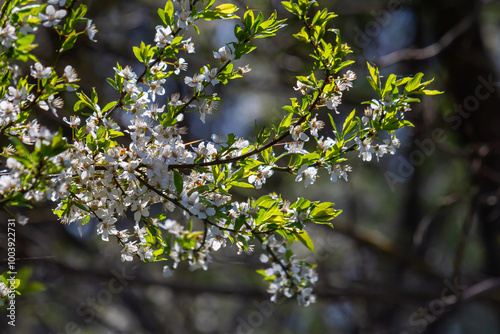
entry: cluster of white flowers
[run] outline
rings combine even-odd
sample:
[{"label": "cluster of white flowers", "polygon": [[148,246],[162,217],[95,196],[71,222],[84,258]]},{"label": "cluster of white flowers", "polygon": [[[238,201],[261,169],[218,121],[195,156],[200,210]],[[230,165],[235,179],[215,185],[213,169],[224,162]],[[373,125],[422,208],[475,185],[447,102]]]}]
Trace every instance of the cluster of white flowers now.
[{"label": "cluster of white flowers", "polygon": [[337,107],[341,104],[342,92],[348,90],[353,87],[353,81],[357,78],[355,73],[349,69],[343,76],[343,78],[337,78],[335,81],[336,88],[333,92],[329,92],[322,96],[323,99],[328,109],[334,110],[338,115]]},{"label": "cluster of white flowers", "polygon": [[5,47],[9,48],[12,44],[13,41],[17,40],[17,33],[16,28],[8,23],[7,23],[5,27],[1,29],[0,30],[0,36],[1,44]]},{"label": "cluster of white flowers", "polygon": [[[22,123],[18,121],[20,113],[35,103],[43,110],[51,110],[57,118],[56,110],[62,107],[63,103],[62,99],[53,93],[44,99],[40,99],[36,94],[27,92],[34,90],[25,85],[16,87],[9,86],[5,95],[0,101],[0,127],[7,127],[17,124],[10,128],[9,134],[16,135],[23,145],[34,145],[38,150],[44,145],[50,147],[56,133],[50,131],[44,126],[39,124],[36,119],[28,122]],[[51,166],[57,166],[60,170],[68,162],[64,155],[56,155],[48,159],[35,170],[28,168],[23,164],[12,158],[7,159],[7,172],[0,176],[0,196],[6,196],[15,192],[24,192],[24,199],[38,201],[47,199],[52,200],[58,200],[62,191],[65,196],[69,180],[64,172],[56,177],[50,177],[41,190],[37,185],[38,179],[31,177],[36,174],[41,179],[48,176]],[[45,67],[38,62],[30,67],[31,76],[38,80],[50,78],[56,75],[51,67]],[[76,73],[72,67],[68,65],[65,69],[65,74],[57,80],[68,89],[72,88],[78,80]],[[72,117],[73,124],[79,124],[79,119]]]},{"label": "cluster of white flowers", "polygon": [[[70,180],[66,177],[65,173],[59,174],[58,177],[50,178],[48,184],[46,184],[43,190],[36,188],[37,179],[28,177],[35,172],[32,168],[28,168],[14,158],[8,158],[6,162],[7,171],[0,175],[0,196],[4,197],[15,192],[20,192],[24,193],[24,199],[31,201],[51,200],[54,201],[60,199],[59,194],[65,193]],[[26,126],[20,136],[24,144],[31,145],[38,147],[42,145],[50,145],[55,134],[50,131],[45,127],[39,125],[35,119]],[[47,165],[65,166],[66,162],[63,155],[58,155],[51,158],[46,161],[46,166],[38,166],[39,170],[36,173],[41,177],[48,176]]]},{"label": "cluster of white flowers", "polygon": [[330,177],[330,181],[332,182],[336,182],[338,178],[342,178],[346,181],[348,181],[348,174],[346,174],[352,170],[352,168],[348,165],[333,164],[328,167],[328,171],[331,176]]},{"label": "cluster of white flowers", "polygon": [[[335,80],[335,84],[332,90],[324,93],[321,97],[322,103],[327,106],[328,109],[334,110],[338,114],[337,108],[342,102],[342,92],[348,90],[353,87],[353,82],[356,78],[356,74],[352,71],[348,70],[341,79],[340,77]],[[294,87],[295,90],[300,91],[302,95],[306,95],[309,90],[318,88],[310,84],[299,81],[297,81],[297,87]],[[310,77],[307,78],[310,79]]]},{"label": "cluster of white flowers", "polygon": [[[330,137],[325,138],[323,135],[319,138],[321,130],[326,126],[323,121],[317,119],[317,114],[307,122],[307,127],[303,124],[294,124],[290,126],[289,131],[294,142],[286,143],[285,148],[289,153],[306,154],[311,153],[304,148],[305,142],[309,141],[309,136],[306,134],[305,129],[309,130],[310,135],[316,138],[316,148],[322,152],[326,152],[333,146],[337,144],[337,140]],[[324,93],[321,97],[321,102],[329,109],[335,110],[338,113],[337,107],[342,103],[342,92],[347,91],[353,87],[353,82],[356,78],[356,74],[349,69],[342,77],[338,77],[334,82],[333,89],[329,92]],[[296,182],[304,181],[305,188],[313,184],[317,178],[318,166],[303,164],[297,171]],[[340,177],[347,181],[347,173],[351,171],[351,166],[325,162],[320,165],[331,174],[330,181],[335,183]],[[318,89],[311,84],[298,80],[297,85],[294,89],[304,95],[308,94],[308,91]],[[311,76],[306,78],[310,80]]]},{"label": "cluster of white flowers", "polygon": [[[293,205],[275,195],[240,202],[233,199],[229,191],[232,186],[261,188],[278,171],[296,173],[295,180],[307,187],[315,183],[321,168],[329,173],[331,183],[341,178],[347,181],[351,167],[343,162],[342,154],[357,149],[361,158],[365,161],[395,153],[400,141],[391,133],[391,138],[377,144],[373,123],[383,120],[387,109],[396,101],[372,101],[358,127],[350,132],[358,131],[353,137],[337,133],[322,135],[326,124],[310,111],[324,106],[338,114],[344,92],[352,88],[357,75],[349,70],[341,77],[334,78],[332,69],[328,70],[328,80],[317,82],[312,73],[309,77],[299,77],[295,89],[305,96],[302,109],[293,107],[285,126],[274,130],[274,140],[269,136],[252,144],[248,140],[231,135],[212,134],[211,140],[196,140],[189,143],[183,142],[188,130],[183,124],[185,112],[198,112],[202,123],[218,106],[221,99],[209,89],[249,72],[249,65],[233,70],[233,59],[242,55],[240,46],[252,38],[244,38],[212,52],[216,64],[203,66],[196,72],[179,79],[191,93],[181,98],[180,93],[172,93],[164,105],[155,104],[167,93],[167,78],[189,70],[185,59],[177,56],[179,52],[195,53],[195,45],[190,38],[183,40],[180,33],[194,24],[196,9],[191,7],[190,1],[176,1],[176,13],[170,3],[170,17],[155,29],[154,41],[157,47],[142,45],[133,51],[145,67],[144,73],[137,72],[130,66],[115,66],[115,80],[109,80],[121,96],[118,100],[101,109],[95,91],[90,98],[79,92],[75,111],[87,106],[94,111],[84,122],[77,116],[64,117],[63,121],[72,129],[74,141],[68,146],[61,133],[53,133],[35,121],[26,122],[12,130],[22,112],[34,105],[58,117],[57,111],[63,107],[63,100],[57,94],[62,91],[76,91],[78,76],[69,64],[60,77],[54,69],[37,62],[30,66],[30,80],[36,79],[38,90],[17,79],[17,68],[10,68],[14,82],[0,100],[0,127],[10,128],[8,134],[19,137],[22,144],[60,152],[43,161],[45,165],[33,170],[14,158],[6,159],[7,172],[0,173],[0,197],[21,191],[27,201],[48,199],[59,203],[55,211],[65,223],[87,223],[91,216],[98,220],[97,233],[106,242],[115,237],[122,247],[121,261],[130,261],[139,257],[142,261],[168,260],[169,264],[164,267],[164,275],[168,277],[181,261],[188,262],[190,270],[207,269],[213,254],[231,243],[237,244],[239,254],[254,252],[256,240],[261,242],[265,252],[259,259],[270,266],[262,272],[270,282],[269,290],[275,302],[279,295],[289,297],[296,295],[300,304],[308,305],[316,300],[312,290],[318,278],[311,265],[291,255],[290,242],[273,234],[276,230],[298,238],[305,223],[326,221],[335,217],[335,210],[321,206],[314,212],[316,204],[299,198]],[[60,32],[62,19],[69,18],[67,0],[50,0],[38,14],[39,23]],[[20,22],[6,22],[0,30],[1,49],[16,47],[19,32],[25,34],[38,28],[26,17]],[[279,167],[273,150],[288,135],[293,140],[284,144],[284,154],[298,154],[295,165]],[[118,125],[111,118],[111,114],[120,110],[130,113],[125,124]],[[87,18],[85,31],[91,41],[95,42],[96,26]],[[117,223],[132,213],[133,227],[118,230]],[[181,211],[188,224],[166,218],[174,210]],[[128,145],[120,144],[112,139],[125,134],[131,139]],[[164,213],[152,217],[152,205],[162,206]],[[193,232],[193,221],[202,221],[203,232]],[[59,87],[45,91],[45,85]]]},{"label": "cluster of white flowers", "polygon": [[[372,155],[375,154],[377,161],[386,154],[394,155],[397,149],[401,145],[395,134],[393,134],[390,139],[383,139],[384,144],[373,143],[372,137],[368,137],[363,139],[355,138],[355,142],[358,147],[359,155],[363,161],[372,161]],[[398,99],[388,102],[376,100],[374,99],[365,110],[361,122],[367,131],[373,131],[370,123],[379,121],[385,117],[387,108],[399,102]],[[405,112],[411,110],[408,103],[401,103]],[[401,114],[401,119],[404,119],[404,111]]]},{"label": "cluster of white flowers", "polygon": [[271,299],[275,303],[279,295],[283,295],[288,298],[296,296],[299,303],[308,306],[316,301],[316,297],[313,293],[313,287],[318,279],[317,274],[309,264],[302,260],[298,260],[293,256],[287,261],[286,253],[287,251],[287,244],[277,240],[274,236],[270,236],[267,241],[263,243],[263,249],[275,255],[275,257],[271,257],[265,253],[260,256],[260,262],[272,265],[263,272],[265,276],[272,279],[268,292],[272,294]]},{"label": "cluster of white flowers", "polygon": [[20,188],[21,184],[21,180],[20,177],[24,170],[23,166],[19,164],[16,160],[12,158],[8,158],[6,164],[7,168],[9,168],[9,173],[4,175],[0,175],[0,194],[4,195],[8,194],[13,191]]},{"label": "cluster of white flowers", "polygon": [[[249,149],[249,141],[237,137],[228,145],[228,136],[212,135],[212,141],[185,144],[181,136],[187,133],[187,128],[180,125],[184,117],[183,111],[188,108],[198,109],[202,121],[216,107],[218,100],[215,93],[211,98],[194,98],[210,84],[217,85],[218,70],[233,58],[228,47],[222,47],[213,54],[220,62],[217,67],[204,66],[199,73],[183,78],[186,85],[195,89],[192,97],[180,98],[180,94],[174,92],[165,107],[153,104],[157,96],[165,95],[165,78],[187,70],[189,66],[183,58],[177,58],[174,63],[152,60],[148,75],[139,75],[129,66],[115,68],[116,75],[123,80],[123,90],[131,103],[120,107],[132,112],[132,117],[124,132],[130,136],[131,142],[128,147],[114,146],[98,151],[92,151],[84,141],[76,141],[64,157],[72,162],[64,174],[82,181],[75,183],[71,191],[59,196],[72,196],[69,203],[61,202],[56,210],[67,210],[63,218],[66,223],[79,222],[91,212],[99,221],[97,232],[105,242],[112,236],[116,236],[122,245],[122,261],[131,261],[135,255],[148,261],[154,258],[152,245],[147,242],[145,236],[148,232],[143,222],[156,221],[150,215],[149,207],[156,203],[161,203],[167,212],[179,207],[188,219],[197,218],[213,224],[206,232],[202,239],[198,238],[195,245],[199,250],[184,245],[180,239],[187,233],[180,223],[168,219],[163,222],[156,222],[156,226],[166,233],[175,237],[169,254],[164,254],[175,263],[165,268],[166,276],[182,260],[187,260],[192,270],[200,268],[205,269],[211,258],[210,251],[216,251],[226,246],[227,233],[216,226],[233,226],[234,221],[227,224],[223,218],[213,219],[218,209],[231,204],[231,196],[221,192],[197,192],[199,188],[214,183],[212,166],[202,170],[191,169],[188,173],[176,174],[168,166],[211,162],[217,159],[237,157]],[[86,120],[85,133],[97,141],[102,127],[115,131],[122,131],[117,124],[101,118],[100,108],[96,105],[96,112]],[[168,47],[175,38],[171,27],[157,26],[155,38],[158,47]],[[131,210],[135,219],[134,234],[127,229],[119,231],[115,224]],[[168,126],[160,124],[165,112],[172,108],[178,108],[172,124]],[[259,186],[273,173],[269,168],[261,171],[254,181]],[[182,13],[177,15],[179,28],[186,28],[191,21]],[[188,39],[182,42],[182,50],[189,53],[194,52],[194,44]],[[75,117],[64,121],[75,129],[81,121]],[[237,168],[227,163],[224,171],[230,176]],[[242,245],[241,250],[246,251],[252,250],[252,245]],[[178,188],[177,176],[181,177],[182,190]],[[71,81],[71,72],[65,72],[66,78]],[[247,65],[240,73],[250,71]],[[233,207],[238,208],[244,207],[237,202]],[[227,214],[235,214],[236,210],[230,209]],[[45,69],[35,69],[37,74]]]},{"label": "cluster of white flowers", "polygon": [[[386,154],[395,154],[396,150],[400,145],[399,141],[393,133],[390,139],[385,139],[383,144],[374,144],[372,137],[367,137],[363,138],[355,137],[354,141],[362,161],[371,161],[374,154],[378,160]],[[342,92],[347,91],[353,87],[353,82],[356,78],[356,74],[349,69],[342,77],[335,80],[334,90],[321,96],[323,103],[330,109],[334,110],[338,113],[337,107],[342,103]],[[360,122],[365,126],[365,130],[369,132],[373,131],[371,121],[379,121],[385,116],[386,108],[398,102],[398,100],[387,102],[373,99],[364,114]],[[305,133],[302,124],[290,126],[290,133],[295,143],[289,143],[284,147],[290,153],[308,154],[308,151],[304,149],[304,142],[308,141],[309,137]],[[297,172],[296,182],[305,181],[306,187],[314,183],[318,169],[314,166],[303,165]],[[351,167],[347,165],[331,164],[327,164],[325,168],[331,176],[330,180],[335,183],[340,177],[347,181],[347,173],[351,171]],[[309,130],[311,135],[315,137],[319,137],[319,132],[324,126],[324,122],[317,120],[317,115],[309,121]],[[331,147],[337,143],[336,139],[320,137],[317,141],[317,148],[325,152]],[[297,80],[297,86],[293,88],[305,95],[310,90],[316,88],[311,85]],[[410,107],[407,103],[403,103],[404,111],[409,111]],[[400,118],[404,118],[403,112]]]},{"label": "cluster of white flowers", "polygon": [[[63,7],[67,5],[67,0],[48,0],[46,4],[29,4],[29,1],[22,2],[20,6],[11,9],[11,15],[7,16],[2,28],[0,28],[0,48],[3,52],[7,48],[16,49],[21,36],[31,34],[37,31],[40,25],[50,28],[59,24],[67,15],[67,11]],[[11,86],[7,88],[7,93],[0,101],[0,127],[6,127],[17,122],[19,114],[24,110],[28,108],[35,102],[44,110],[51,111],[57,116],[56,110],[62,107],[63,102],[62,99],[54,95],[41,99],[32,92],[35,90],[27,89],[28,85],[18,78],[21,74],[18,65],[10,65],[2,61],[2,66],[7,65],[2,70],[2,75],[8,72],[12,73],[12,80],[17,86]],[[55,75],[52,67],[44,67],[41,63],[37,62],[30,66],[30,73],[33,78],[40,80],[51,78]],[[64,75],[67,90],[74,90],[76,86],[74,83],[78,80],[76,74],[71,66],[67,66]],[[21,129],[18,136],[27,138],[24,132],[24,127],[18,126],[17,129]],[[89,37],[96,32],[95,26],[88,31]],[[46,6],[36,17],[34,13],[39,12],[41,6]],[[20,54],[27,52],[23,49]],[[30,142],[26,139],[25,143]],[[26,45],[22,46],[26,49]]]},{"label": "cluster of white flowers", "polygon": [[261,165],[262,166],[259,166],[257,171],[256,174],[253,174],[248,177],[248,181],[250,184],[254,184],[254,185],[256,189],[261,189],[262,185],[266,183],[266,179],[270,177],[274,174],[274,171],[272,170],[272,166],[265,166],[265,167]]},{"label": "cluster of white flowers", "polygon": [[[12,124],[17,120],[19,114],[24,107],[31,104],[34,100],[34,94],[28,94],[28,90],[23,86],[18,87],[10,86],[7,91],[7,93],[0,101],[0,127]],[[6,20],[2,28],[0,28],[0,49],[3,53],[6,48],[17,48],[18,34],[26,35],[33,32],[38,28],[35,23],[29,22],[34,18],[30,15],[27,15],[21,20],[14,21],[10,20]],[[13,74],[13,81],[17,83],[20,73],[18,65],[7,65],[7,66],[2,73],[3,74],[9,71]],[[18,12],[24,8],[20,7],[15,7],[12,12]],[[33,5],[37,7],[41,5]]]},{"label": "cluster of white flowers", "polygon": [[[18,32],[20,32],[23,36],[34,32],[39,28],[34,21],[32,15],[28,14],[22,18],[22,20],[13,21],[9,20],[5,21],[3,25],[0,29],[0,43],[4,48],[17,47],[16,42],[18,39]],[[22,7],[15,7],[11,12],[16,13],[25,8]],[[31,7],[37,7],[42,5],[31,5]]]}]

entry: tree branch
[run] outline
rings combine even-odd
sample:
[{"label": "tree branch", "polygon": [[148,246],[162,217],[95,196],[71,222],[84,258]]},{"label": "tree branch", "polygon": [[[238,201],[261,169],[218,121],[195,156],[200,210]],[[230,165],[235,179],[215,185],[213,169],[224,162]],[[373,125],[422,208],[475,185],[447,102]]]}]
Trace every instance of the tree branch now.
[{"label": "tree branch", "polygon": [[468,29],[472,24],[474,20],[473,15],[469,15],[463,19],[446,33],[435,43],[423,48],[415,49],[416,48],[401,49],[381,57],[374,61],[378,67],[385,67],[399,62],[405,60],[422,60],[432,58],[441,52]]}]

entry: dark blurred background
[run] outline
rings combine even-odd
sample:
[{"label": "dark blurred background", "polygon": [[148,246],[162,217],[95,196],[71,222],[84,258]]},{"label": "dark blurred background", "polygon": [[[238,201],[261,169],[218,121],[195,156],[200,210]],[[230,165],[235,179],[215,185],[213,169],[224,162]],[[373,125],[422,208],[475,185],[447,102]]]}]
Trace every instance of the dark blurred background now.
[{"label": "dark blurred background", "polygon": [[[43,283],[46,290],[17,296],[16,328],[7,333],[392,333],[500,333],[500,23],[500,1],[431,0],[352,0],[318,2],[340,15],[333,22],[354,52],[350,59],[358,61],[352,68],[358,76],[354,89],[345,94],[338,121],[355,107],[360,115],[364,108],[360,103],[375,97],[366,81],[366,61],[379,65],[383,74],[411,75],[424,71],[426,78],[436,78],[431,88],[446,91],[443,95],[426,97],[407,115],[416,127],[399,131],[402,146],[395,156],[384,156],[379,163],[361,163],[354,153],[349,182],[329,183],[327,174],[320,174],[320,182],[306,189],[288,176],[272,178],[265,189],[240,194],[256,196],[274,190],[293,200],[299,196],[336,203],[344,211],[334,223],[335,229],[315,225],[308,228],[317,246],[315,255],[298,248],[297,252],[318,264],[317,303],[304,309],[293,299],[270,305],[265,284],[254,270],[263,267],[258,260],[259,246],[254,256],[237,256],[233,248],[217,252],[208,271],[191,272],[182,264],[171,278],[162,278],[162,263],[121,263],[119,244],[102,242],[95,234],[95,221],[83,227],[81,238],[75,226],[61,225],[50,211],[51,203],[21,212],[30,218],[28,225],[16,227],[18,267],[30,281]],[[188,117],[191,140],[208,139],[213,132],[252,136],[253,124],[279,120],[281,107],[296,95],[294,76],[307,74],[310,67],[307,58],[309,51],[290,37],[300,26],[292,20],[274,39],[258,40],[259,49],[238,63],[253,67],[249,74],[226,87],[216,86],[215,90],[224,101],[217,113],[201,123],[198,117]],[[59,60],[60,67],[73,63],[82,79],[82,89],[87,92],[96,87],[102,105],[118,97],[106,82],[118,60],[122,66],[131,65],[139,73],[142,69],[133,56],[132,47],[143,41],[153,44],[154,27],[160,23],[155,11],[165,2],[153,0],[90,0],[88,17],[95,19],[98,43],[83,41]],[[191,72],[213,60],[210,52],[233,40],[234,21],[200,24],[202,37],[190,30],[198,52],[185,56]],[[41,29],[38,36],[40,60],[49,64],[57,41],[52,33]],[[280,17],[289,17],[278,1],[235,1],[239,7],[261,9],[266,16],[277,10]],[[156,101],[160,103],[183,86],[173,79],[167,82],[167,94]],[[0,254],[6,254],[5,224],[1,223]],[[73,97],[68,94],[65,115],[71,115]],[[6,262],[1,255],[0,272],[5,270]],[[57,129],[60,119],[49,120]],[[7,216],[0,212],[0,221],[7,222]]]}]

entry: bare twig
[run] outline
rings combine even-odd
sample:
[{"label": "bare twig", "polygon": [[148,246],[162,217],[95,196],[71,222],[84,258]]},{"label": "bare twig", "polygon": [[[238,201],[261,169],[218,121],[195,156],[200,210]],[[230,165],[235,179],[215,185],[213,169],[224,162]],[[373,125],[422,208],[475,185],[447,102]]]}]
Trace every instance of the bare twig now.
[{"label": "bare twig", "polygon": [[338,232],[356,241],[358,244],[368,248],[378,253],[389,257],[406,264],[420,273],[436,282],[442,282],[443,278],[436,274],[428,264],[419,257],[416,256],[403,251],[401,249],[397,248],[393,241],[377,231],[363,228],[358,228],[354,229],[350,228],[345,224],[338,221],[337,220],[334,231]]},{"label": "bare twig", "polygon": [[403,49],[393,52],[378,59],[374,62],[380,67],[385,67],[399,62],[405,60],[424,60],[435,56],[441,52],[451,44],[456,39],[466,31],[472,24],[474,20],[472,14],[463,19],[440,38],[437,42],[426,47],[417,49],[413,48]]},{"label": "bare twig", "polygon": [[455,310],[458,306],[467,301],[477,298],[481,298],[487,300],[493,300],[495,295],[494,291],[500,291],[500,277],[490,278],[479,282],[466,288],[460,295],[456,296],[455,301],[450,303],[444,311],[439,314],[434,314],[433,318],[425,318],[429,321],[425,328],[430,330],[436,326],[440,322],[445,319],[447,315]]}]

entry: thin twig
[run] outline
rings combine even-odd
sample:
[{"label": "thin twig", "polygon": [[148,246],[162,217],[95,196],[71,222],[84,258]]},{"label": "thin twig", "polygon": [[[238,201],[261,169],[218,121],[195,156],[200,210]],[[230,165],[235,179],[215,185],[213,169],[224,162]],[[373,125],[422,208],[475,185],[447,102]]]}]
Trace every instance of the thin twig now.
[{"label": "thin twig", "polygon": [[338,221],[336,222],[334,232],[338,232],[373,250],[378,253],[391,257],[402,263],[405,263],[424,275],[432,279],[437,282],[442,282],[443,278],[437,275],[428,264],[419,257],[401,251],[389,238],[377,231],[364,228],[351,229],[347,224]]},{"label": "thin twig", "polygon": [[380,67],[388,66],[404,60],[422,60],[432,58],[441,52],[468,29],[472,24],[474,22],[473,15],[469,15],[463,19],[440,38],[437,42],[426,47],[417,49],[415,48],[401,49],[379,58],[374,62]]},{"label": "thin twig", "polygon": [[[433,317],[427,317],[425,318],[427,322],[425,328],[426,329],[430,329],[446,318],[446,315],[453,311],[460,305],[467,301],[484,296],[485,300],[491,299],[495,294],[491,292],[500,290],[500,277],[486,279],[464,289],[458,286],[456,291],[455,300],[446,304],[446,309],[439,313],[433,313]],[[438,298],[443,298],[442,295]],[[397,333],[401,333],[399,330]]]}]

